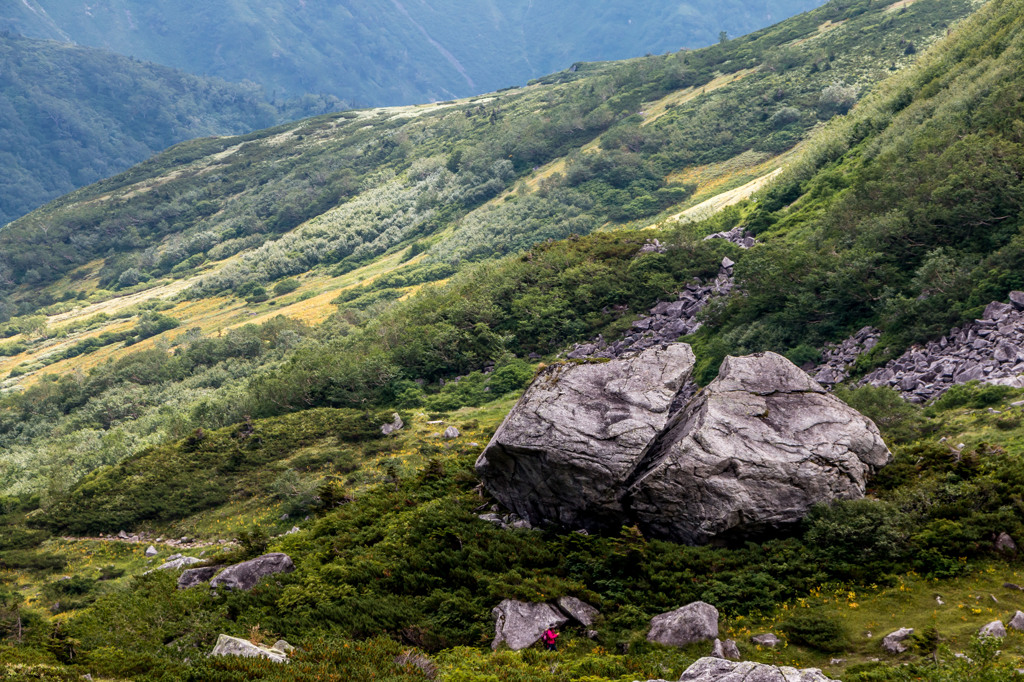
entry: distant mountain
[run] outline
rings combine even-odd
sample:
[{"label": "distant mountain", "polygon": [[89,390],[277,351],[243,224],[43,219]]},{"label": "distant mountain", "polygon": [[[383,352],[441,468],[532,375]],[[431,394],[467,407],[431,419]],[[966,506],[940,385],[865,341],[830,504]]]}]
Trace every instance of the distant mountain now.
[{"label": "distant mountain", "polygon": [[268,0],[201,2],[194,0],[102,0],[79,4],[62,0],[21,0],[0,8],[0,27],[29,36],[74,42],[233,81],[253,80],[281,97],[328,92],[355,106],[389,105],[449,99],[526,83],[529,79],[566,68],[575,61],[617,59],[717,43],[721,31],[741,35],[821,5],[823,0],[652,0],[642,3],[625,0],[538,2],[531,0],[392,0],[377,3]]},{"label": "distant mountain", "polygon": [[171,68],[150,64],[95,49],[0,35],[0,202],[0,225],[5,224],[51,199],[121,171],[180,141],[203,136],[237,134],[272,125],[282,120],[331,110],[337,102],[307,100],[287,109],[268,104],[261,88],[254,84],[233,84],[214,78],[197,77]]}]

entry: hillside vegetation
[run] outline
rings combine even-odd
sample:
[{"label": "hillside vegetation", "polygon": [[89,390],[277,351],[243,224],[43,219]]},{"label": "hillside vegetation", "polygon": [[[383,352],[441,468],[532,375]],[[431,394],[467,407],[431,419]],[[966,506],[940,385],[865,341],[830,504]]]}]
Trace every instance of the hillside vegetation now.
[{"label": "hillside vegetation", "polygon": [[536,3],[526,0],[479,3],[468,0],[437,0],[365,4],[356,2],[298,3],[275,0],[205,3],[164,0],[106,0],[85,5],[54,0],[31,0],[0,7],[0,28],[39,38],[75,42],[202,74],[258,83],[277,98],[297,97],[312,93],[333,95],[353,107],[409,104],[463,97],[511,86],[567,68],[576,61],[614,60],[717,43],[721,30],[737,37],[823,4],[821,0],[687,1],[652,0],[647,2],[566,0],[556,3]]},{"label": "hillside vegetation", "polygon": [[5,170],[0,182],[0,226],[14,220],[54,198],[120,172],[178,142],[199,136],[240,134],[281,122],[337,109],[337,99],[315,97],[271,105],[261,88],[253,84],[231,84],[216,78],[194,76],[171,68],[146,63],[100,50],[3,34],[0,38],[0,160]]},{"label": "hillside vegetation", "polygon": [[[800,364],[867,323],[883,329],[882,342],[859,362],[862,371],[1020,289],[1021,191],[1024,168],[1024,0],[992,0],[955,27],[942,24],[953,4],[921,0],[909,6],[834,3],[775,29],[709,49],[557,74],[545,85],[447,105],[332,115],[241,139],[198,141],[55,203],[0,232],[11,277],[10,366],[23,388],[2,398],[3,512],[0,652],[27,674],[144,679],[426,679],[407,654],[428,657],[441,681],[674,679],[710,645],[668,649],[645,640],[650,617],[697,599],[714,603],[746,659],[818,667],[845,682],[1006,680],[1024,661],[1024,635],[1014,631],[998,643],[974,637],[982,625],[1024,609],[1019,552],[994,546],[999,532],[1022,538],[1022,390],[974,383],[954,387],[929,406],[911,405],[886,388],[840,386],[836,394],[877,422],[895,458],[872,482],[868,498],[818,507],[792,532],[726,546],[689,547],[643,537],[634,527],[603,537],[560,528],[502,529],[476,516],[494,504],[472,471],[473,462],[537,367],[574,341],[619,334],[647,307],[735,260],[735,293],[707,309],[693,343],[703,385],[715,375],[723,355],[775,349]],[[177,589],[172,574],[150,573],[140,545],[98,538],[122,530],[208,541],[202,559],[223,564],[269,551],[287,551],[298,569],[244,593]],[[596,640],[568,627],[559,653],[489,651],[493,607],[504,598],[543,601],[573,595],[601,608]],[[785,153],[792,162],[764,192],[700,221],[675,218],[708,195],[746,183],[751,169]],[[220,632],[268,642],[284,636],[300,648],[289,665],[205,655]],[[237,251],[187,250],[161,265],[162,250],[191,239],[259,218],[265,228]],[[907,653],[884,654],[878,639],[901,626],[916,628]],[[739,225],[758,234],[752,249],[704,236]],[[338,160],[338,178],[314,182],[314,147]],[[139,238],[107,256],[87,240],[114,237],[130,227]],[[66,238],[83,240],[46,266],[31,258]],[[216,175],[207,209],[171,225]],[[759,649],[747,637],[771,629],[785,638],[782,650]],[[283,206],[290,195],[297,214],[242,214],[251,206]],[[300,319],[318,299],[334,312],[315,325]],[[695,80],[668,87],[664,78],[679,61]],[[387,438],[377,429],[397,411],[407,427]],[[870,77],[913,57],[917,62],[877,84]],[[930,24],[946,35],[925,52]],[[850,48],[828,60],[830,39]]]}]

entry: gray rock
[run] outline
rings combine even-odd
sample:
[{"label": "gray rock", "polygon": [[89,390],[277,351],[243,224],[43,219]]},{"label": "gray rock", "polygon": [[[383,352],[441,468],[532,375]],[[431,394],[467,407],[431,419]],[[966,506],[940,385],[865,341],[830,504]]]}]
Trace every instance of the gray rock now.
[{"label": "gray rock", "polygon": [[684,671],[678,682],[837,682],[827,677],[817,668],[800,669],[750,662],[737,662],[710,657],[700,659]]},{"label": "gray rock", "polygon": [[762,634],[751,636],[751,640],[755,645],[763,647],[773,648],[779,645],[782,641],[775,634],[771,633]]},{"label": "gray rock", "polygon": [[979,637],[989,637],[1004,638],[1007,634],[1005,627],[1001,621],[997,620],[984,625],[979,631]]},{"label": "gray rock", "polygon": [[154,546],[150,545],[145,551],[145,557],[151,557],[156,556],[159,552]]},{"label": "gray rock", "polygon": [[584,626],[588,627],[594,624],[594,620],[599,614],[599,610],[577,598],[569,596],[563,596],[558,599],[556,603],[561,610],[572,619]]},{"label": "gray rock", "polygon": [[725,659],[736,661],[740,660],[741,655],[735,641],[731,639],[724,640],[724,642],[716,638],[713,645],[711,656],[716,658]]},{"label": "gray rock", "polygon": [[526,603],[513,600],[503,600],[491,613],[496,618],[495,631],[495,638],[491,646],[495,651],[503,642],[512,650],[524,649],[536,643],[548,628],[559,628],[570,619],[553,605],[544,603]]},{"label": "gray rock", "polygon": [[476,462],[476,470],[487,490],[506,506],[536,525],[549,521],[590,530],[619,525],[625,519],[620,497],[625,483],[670,418],[670,406],[691,376],[695,355],[687,344],[672,344],[665,347],[656,347],[632,357],[596,363],[551,365],[540,373],[507,417]]},{"label": "gray rock", "polygon": [[175,570],[180,569],[186,566],[201,562],[203,560],[193,557],[184,556],[179,558],[171,559],[155,569],[153,570]]},{"label": "gray rock", "polygon": [[459,438],[460,434],[459,430],[453,426],[448,426],[443,433],[444,438],[449,440]]},{"label": "gray rock", "polygon": [[1018,610],[1010,621],[1007,625],[1009,628],[1020,631],[1024,631],[1024,612]]},{"label": "gray rock", "polygon": [[398,413],[393,413],[393,422],[382,426],[381,431],[384,436],[389,435],[400,430],[404,427],[404,423]]},{"label": "gray rock", "polygon": [[717,377],[678,414],[633,477],[626,497],[632,514],[645,534],[691,543],[704,542],[727,531],[753,532],[798,521],[817,503],[863,497],[867,477],[892,458],[873,422],[831,395],[787,359],[770,352],[740,358],[727,356]]},{"label": "gray rock", "polygon": [[719,615],[715,606],[699,601],[687,605],[671,612],[661,614],[652,618],[650,631],[647,636],[648,641],[665,645],[682,647],[692,643],[715,639],[718,635],[718,625]]},{"label": "gray rock", "polygon": [[122,529],[117,535],[118,538],[123,540],[127,540],[129,537],[126,532]]},{"label": "gray rock", "polygon": [[413,666],[419,669],[423,672],[424,676],[431,680],[435,679],[437,672],[437,667],[430,659],[423,655],[409,651],[402,653],[394,659],[395,664],[401,667],[409,665]]},{"label": "gray rock", "polygon": [[221,656],[262,657],[277,663],[287,663],[287,655],[283,652],[258,646],[246,640],[221,634],[210,656]]},{"label": "gray rock", "polygon": [[279,651],[287,655],[292,653],[296,648],[285,640],[281,639],[276,642],[271,649]]},{"label": "gray rock", "polygon": [[1018,311],[1024,311],[1024,292],[1020,291],[1011,291],[1009,294],[1009,300],[1011,305]]},{"label": "gray rock", "polygon": [[1017,546],[1011,536],[1004,532],[1001,532],[995,542],[995,548],[999,551],[1012,553],[1017,551]]},{"label": "gray rock", "polygon": [[178,589],[188,589],[200,585],[209,581],[224,566],[212,566],[184,570],[179,577],[177,584]]},{"label": "gray rock", "polygon": [[906,652],[909,647],[905,642],[914,632],[913,628],[901,628],[893,632],[883,638],[881,645],[884,650],[892,654],[900,654]]},{"label": "gray rock", "polygon": [[283,553],[270,553],[251,560],[230,566],[211,580],[211,587],[222,587],[233,590],[251,590],[264,577],[275,574],[293,572],[294,564],[289,556]]}]

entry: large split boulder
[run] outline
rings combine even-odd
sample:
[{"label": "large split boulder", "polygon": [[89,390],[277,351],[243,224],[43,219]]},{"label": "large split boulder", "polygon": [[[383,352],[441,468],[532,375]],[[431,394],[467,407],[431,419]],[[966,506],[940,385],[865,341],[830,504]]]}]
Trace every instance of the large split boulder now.
[{"label": "large split boulder", "polygon": [[649,349],[632,357],[600,362],[554,364],[544,369],[504,421],[476,463],[476,471],[489,491],[507,507],[535,525],[548,521],[591,530],[619,524],[626,519],[620,498],[627,481],[670,419],[673,402],[690,379],[694,364],[694,354],[687,344],[672,344]]},{"label": "large split boulder", "polygon": [[889,461],[891,456],[874,424],[824,389],[784,357],[769,352],[743,357],[726,357],[718,377],[682,409],[635,474],[627,494],[628,509],[646,534],[692,543],[702,543],[726,533],[757,532],[798,521],[817,503],[863,497],[868,476]]},{"label": "large split boulder", "polygon": [[528,603],[506,599],[493,609],[492,614],[495,618],[495,638],[490,646],[496,650],[503,642],[511,649],[516,651],[527,648],[539,640],[547,629],[560,627],[569,621],[569,617],[553,605],[546,603]]},{"label": "large split boulder", "polygon": [[281,573],[291,573],[294,569],[294,565],[290,557],[283,553],[270,553],[251,560],[230,566],[211,580],[210,585],[215,588],[220,587],[228,589],[245,591],[250,590],[263,578],[270,575]]}]

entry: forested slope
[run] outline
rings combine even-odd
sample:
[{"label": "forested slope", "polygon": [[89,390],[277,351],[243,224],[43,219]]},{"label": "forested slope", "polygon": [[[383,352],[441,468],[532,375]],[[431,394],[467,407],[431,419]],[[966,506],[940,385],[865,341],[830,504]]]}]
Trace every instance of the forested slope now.
[{"label": "forested slope", "polygon": [[190,75],[171,68],[144,63],[103,51],[47,41],[37,41],[6,34],[0,37],[0,162],[5,170],[0,180],[0,225],[8,223],[54,198],[117,173],[180,141],[197,137],[238,134],[270,126],[277,122],[335,109],[336,103],[328,98],[277,106],[269,104],[262,90],[254,84],[243,85]]},{"label": "forested slope", "polygon": [[633,2],[614,0],[598,3],[575,0],[553,3],[536,3],[525,0],[480,3],[469,0],[438,0],[365,4],[356,2],[295,3],[278,0],[211,3],[170,1],[110,0],[85,4],[46,0],[33,0],[0,7],[0,26],[33,37],[66,40],[233,81],[249,80],[262,84],[269,93],[284,97],[323,93],[337,96],[353,107],[408,104],[467,96],[514,85],[566,68],[576,61],[620,59],[717,43],[720,30],[737,37],[822,4],[821,0],[774,0],[710,2],[706,0]]}]

